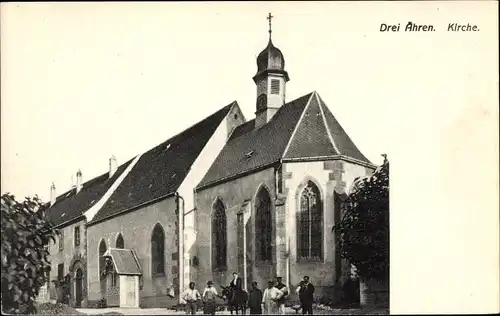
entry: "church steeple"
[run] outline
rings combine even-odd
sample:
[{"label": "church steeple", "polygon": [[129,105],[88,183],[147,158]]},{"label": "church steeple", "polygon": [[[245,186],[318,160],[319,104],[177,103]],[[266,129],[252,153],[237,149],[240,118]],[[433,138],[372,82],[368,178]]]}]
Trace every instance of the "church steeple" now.
[{"label": "church steeple", "polygon": [[267,18],[269,21],[269,41],[267,47],[257,56],[257,74],[252,78],[257,86],[256,119],[255,123],[256,127],[266,124],[285,102],[286,83],[289,81],[288,73],[284,70],[285,64],[284,56],[280,50],[273,45],[271,37],[272,33],[272,16],[270,12]]}]

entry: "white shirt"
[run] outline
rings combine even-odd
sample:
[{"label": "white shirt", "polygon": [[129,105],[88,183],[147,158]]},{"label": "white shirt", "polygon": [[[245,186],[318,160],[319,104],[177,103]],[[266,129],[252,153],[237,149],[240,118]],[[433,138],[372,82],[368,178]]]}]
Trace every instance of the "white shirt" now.
[{"label": "white shirt", "polygon": [[209,292],[211,292],[217,296],[218,294],[215,288],[216,287],[211,286],[213,287],[206,287],[204,290],[202,297],[204,298],[206,293]]},{"label": "white shirt", "polygon": [[270,288],[266,288],[263,294],[262,303],[266,304],[266,301],[273,300],[273,301],[278,299],[282,297],[284,293],[278,289],[274,287]]},{"label": "white shirt", "polygon": [[238,277],[237,275],[236,277],[231,280],[230,284],[233,284],[235,286],[236,285],[236,281]]},{"label": "white shirt", "polygon": [[199,290],[193,289],[194,290],[188,289],[184,291],[184,292],[182,295],[183,300],[188,301],[195,301],[199,299],[201,299],[201,297],[198,291]]}]

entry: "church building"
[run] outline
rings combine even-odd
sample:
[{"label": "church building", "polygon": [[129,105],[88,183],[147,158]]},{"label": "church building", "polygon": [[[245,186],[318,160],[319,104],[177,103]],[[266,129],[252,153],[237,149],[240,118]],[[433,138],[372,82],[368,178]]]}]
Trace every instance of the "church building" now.
[{"label": "church building", "polygon": [[104,300],[108,306],[169,307],[179,302],[178,294],[193,280],[201,288],[211,279],[216,289],[229,284],[232,272],[239,272],[246,289],[256,280],[262,289],[269,280],[279,276],[294,290],[303,276],[308,275],[316,288],[316,295],[338,300],[340,286],[351,269],[340,257],[332,227],[340,219],[339,201],[348,193],[355,179],[370,176],[376,167],[360,151],[346,133],[318,93],[314,91],[290,101],[286,99],[286,86],[290,79],[286,69],[284,55],[272,42],[270,28],[268,46],[257,56],[257,71],[253,78],[256,87],[254,119],[246,120],[236,101],[216,110],[213,114],[155,147],[119,165],[114,157],[110,159],[108,172],[85,183],[79,170],[76,187],[56,198],[54,185],[47,215],[63,232],[56,245],[51,246],[52,270],[71,279],[72,305],[94,307]]}]

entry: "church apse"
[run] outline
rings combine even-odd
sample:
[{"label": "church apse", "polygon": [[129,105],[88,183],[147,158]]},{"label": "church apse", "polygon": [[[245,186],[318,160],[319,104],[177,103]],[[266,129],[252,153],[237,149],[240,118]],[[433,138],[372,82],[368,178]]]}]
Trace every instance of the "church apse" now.
[{"label": "church apse", "polygon": [[346,263],[341,260],[341,268],[335,266],[339,264],[338,253],[335,248],[335,237],[331,229],[335,223],[334,198],[335,192],[344,194],[346,186],[350,185],[355,178],[359,176],[364,177],[366,173],[365,167],[339,160],[317,161],[293,162],[283,164],[283,193],[286,197],[287,213],[286,227],[289,238],[289,267],[290,285],[294,290],[304,275],[308,275],[317,289],[316,296],[326,295],[335,299],[340,299],[338,289],[340,276],[335,272],[340,270],[342,274],[347,274]]}]

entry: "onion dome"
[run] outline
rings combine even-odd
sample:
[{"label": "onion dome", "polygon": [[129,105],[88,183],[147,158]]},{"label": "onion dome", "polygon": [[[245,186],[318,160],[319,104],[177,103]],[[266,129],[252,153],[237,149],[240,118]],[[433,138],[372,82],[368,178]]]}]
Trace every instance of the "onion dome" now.
[{"label": "onion dome", "polygon": [[285,62],[284,57],[281,51],[276,47],[275,47],[270,39],[268,44],[266,48],[258,55],[257,60],[258,73],[267,70],[279,70],[284,71]]}]

